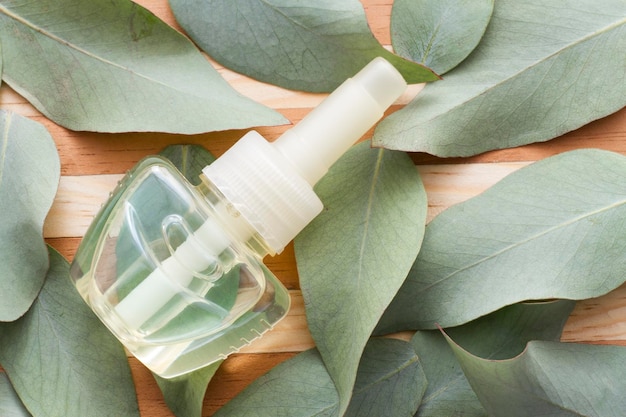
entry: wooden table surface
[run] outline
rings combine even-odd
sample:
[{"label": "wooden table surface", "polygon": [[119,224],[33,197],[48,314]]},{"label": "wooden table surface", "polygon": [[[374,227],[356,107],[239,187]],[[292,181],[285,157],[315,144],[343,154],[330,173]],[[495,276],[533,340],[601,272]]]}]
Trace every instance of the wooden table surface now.
[{"label": "wooden table surface", "polygon": [[[44,123],[53,137],[60,152],[62,175],[57,197],[43,229],[46,240],[69,260],[73,258],[77,246],[93,216],[123,173],[144,156],[158,152],[168,144],[194,143],[201,144],[218,156],[234,143],[245,131],[235,131],[187,136],[155,133],[101,134],[69,131],[49,121],[9,87],[4,84],[0,90],[0,106]],[[626,108],[614,114],[549,142],[487,153],[472,158],[443,160],[431,156],[418,154],[412,155],[425,184],[429,199],[429,219],[448,206],[478,194],[509,173],[530,162],[572,149],[588,147],[600,148],[626,154]],[[209,416],[252,381],[280,362],[313,345],[306,326],[293,249],[290,245],[283,254],[267,260],[267,265],[292,292],[293,306],[287,318],[266,336],[243,352],[232,356],[224,363],[210,384],[206,395],[203,416]],[[626,345],[626,285],[603,297],[579,303],[566,326],[562,340]],[[322,99],[324,95],[293,92],[259,83],[225,69],[214,63],[223,76],[240,92],[279,111],[294,124]],[[159,390],[149,371],[133,358],[128,358],[136,383],[141,417],[173,416],[164,403]],[[372,31],[382,44],[389,45],[389,18],[392,0],[363,0]],[[139,0],[138,2],[178,29],[166,0]],[[257,129],[272,141],[289,126],[280,126]],[[390,110],[397,110],[419,92],[420,86],[413,86]]]}]

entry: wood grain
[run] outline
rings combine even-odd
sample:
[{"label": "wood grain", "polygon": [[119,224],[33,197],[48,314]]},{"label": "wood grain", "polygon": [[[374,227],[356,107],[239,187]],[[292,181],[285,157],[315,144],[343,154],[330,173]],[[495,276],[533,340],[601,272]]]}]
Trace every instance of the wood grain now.
[{"label": "wood grain", "polygon": [[[192,143],[201,144],[218,157],[246,131],[233,131],[186,136],[156,133],[105,134],[70,131],[46,119],[22,97],[4,84],[0,89],[0,103],[4,109],[11,110],[43,123],[53,136],[61,157],[62,175],[58,193],[44,227],[46,241],[71,260],[82,237],[93,216],[123,173],[146,155],[156,153],[169,144]],[[511,149],[488,152],[474,157],[443,159],[423,154],[411,154],[423,179],[429,199],[429,220],[447,207],[480,193],[508,174],[531,162],[565,151],[589,147],[600,148],[626,154],[626,108],[617,113],[550,141]],[[288,317],[266,336],[240,353],[232,356],[224,363],[211,383],[205,399],[203,415],[209,416],[252,381],[277,364],[312,346],[313,342],[307,328],[302,297],[299,287],[294,251],[291,244],[282,255],[267,259],[267,265],[290,290],[293,302]],[[578,303],[566,326],[563,341],[626,344],[626,285],[606,296]],[[264,84],[228,70],[211,61],[226,80],[238,91],[281,112],[294,124],[323,99],[324,95],[295,92]],[[158,417],[173,416],[166,406],[152,375],[135,358],[129,358],[134,378],[142,417]],[[386,46],[390,43],[389,22],[392,0],[362,0],[368,20],[376,38]],[[166,0],[137,0],[143,5],[180,31]],[[389,112],[397,110],[419,93],[421,86],[413,86],[396,103]],[[276,126],[257,129],[272,141],[290,126]]]}]

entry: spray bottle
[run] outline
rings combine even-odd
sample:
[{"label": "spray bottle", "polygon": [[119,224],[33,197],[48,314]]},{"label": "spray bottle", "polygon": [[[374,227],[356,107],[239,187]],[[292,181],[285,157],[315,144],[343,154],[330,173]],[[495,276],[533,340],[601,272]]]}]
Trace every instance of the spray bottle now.
[{"label": "spray bottle", "polygon": [[278,254],[324,208],[313,188],[337,159],[383,116],[384,111],[404,92],[407,84],[394,67],[382,58],[376,58],[355,76],[347,80],[299,123],[273,142],[267,142],[257,131],[250,131],[214,162],[203,169],[200,186],[192,186],[168,160],[155,156],[145,158],[122,179],[88,229],[71,266],[71,276],[80,294],[97,315],[130,352],[153,372],[165,378],[172,378],[206,366],[237,351],[270,329],[287,314],[290,302],[288,292],[280,282],[261,262],[265,256]]}]

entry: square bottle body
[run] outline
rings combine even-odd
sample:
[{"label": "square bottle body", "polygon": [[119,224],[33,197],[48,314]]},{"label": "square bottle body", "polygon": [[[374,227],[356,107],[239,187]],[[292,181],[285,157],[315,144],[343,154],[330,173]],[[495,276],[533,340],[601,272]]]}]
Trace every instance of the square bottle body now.
[{"label": "square bottle body", "polygon": [[206,181],[196,187],[190,184],[174,166],[161,157],[149,157],[142,161],[124,177],[94,220],[78,250],[71,268],[71,277],[80,294],[103,322],[137,359],[158,375],[170,378],[201,368],[225,357],[246,345],[269,329],[287,313],[290,302],[288,292],[280,282],[261,262],[267,251],[263,241],[224,197]]}]

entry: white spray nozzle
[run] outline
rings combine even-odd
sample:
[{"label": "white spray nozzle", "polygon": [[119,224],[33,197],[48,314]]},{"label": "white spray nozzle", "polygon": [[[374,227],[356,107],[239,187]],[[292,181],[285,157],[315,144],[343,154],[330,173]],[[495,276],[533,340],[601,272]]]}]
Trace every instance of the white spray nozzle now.
[{"label": "white spray nozzle", "polygon": [[380,57],[373,60],[352,78],[347,80],[314,109],[299,123],[285,133],[273,143],[296,167],[302,176],[312,185],[316,184],[330,167],[343,153],[369,130],[384,114],[387,109],[405,90],[407,85],[403,77],[388,61]]},{"label": "white spray nozzle", "polygon": [[382,113],[390,106],[403,94],[407,87],[405,80],[395,67],[383,58],[376,58],[353,77],[353,80],[363,87],[381,107]]}]

